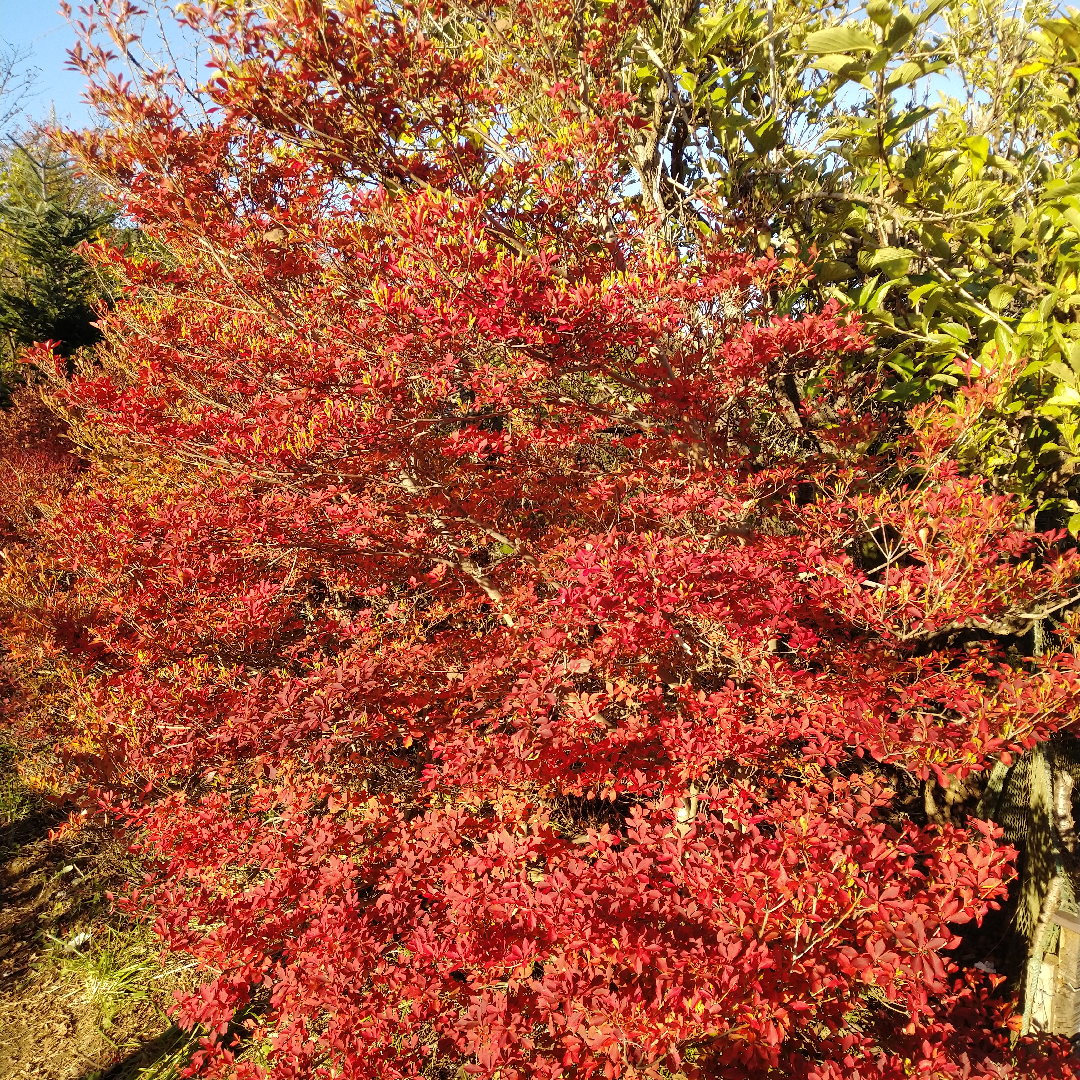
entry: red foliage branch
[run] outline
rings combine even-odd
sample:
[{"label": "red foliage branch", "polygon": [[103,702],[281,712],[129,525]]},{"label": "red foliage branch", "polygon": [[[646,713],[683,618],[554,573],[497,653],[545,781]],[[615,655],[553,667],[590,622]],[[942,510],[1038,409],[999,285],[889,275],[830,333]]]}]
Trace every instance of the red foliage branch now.
[{"label": "red foliage branch", "polygon": [[[96,252],[129,287],[104,324],[96,364],[56,391],[90,466],[11,551],[4,631],[16,670],[29,671],[44,652],[64,658],[74,724],[52,728],[72,791],[92,792],[124,820],[149,869],[125,904],[154,914],[162,941],[198,960],[203,985],[178,1003],[180,1021],[210,1030],[196,1066],[222,1070],[234,1059],[229,1026],[242,1015],[278,1077],[534,1076],[846,1077],[1072,1075],[1065,1047],[1012,1041],[1011,1003],[982,972],[957,966],[958,927],[978,922],[1005,897],[1012,855],[991,827],[920,824],[895,798],[904,777],[947,784],[1076,721],[1080,682],[1067,628],[1056,656],[1020,662],[998,644],[1075,588],[1077,560],[1019,525],[1021,508],[959,471],[955,453],[1009,371],[974,371],[954,402],[912,413],[889,454],[864,381],[844,367],[866,344],[859,326],[836,309],[785,315],[778,301],[808,270],[734,252],[705,200],[699,228],[675,237],[634,197],[633,151],[644,124],[618,73],[641,4],[612,3],[593,16],[549,0],[519,10],[512,25],[469,7],[356,3],[225,4],[185,16],[220,52],[202,118],[183,112],[175,72],[122,82],[98,31],[110,31],[120,57],[133,45],[130,6],[106,0],[84,15],[93,100],[112,125],[72,143],[162,250],[161,261]],[[564,29],[586,18],[580,47]]]}]

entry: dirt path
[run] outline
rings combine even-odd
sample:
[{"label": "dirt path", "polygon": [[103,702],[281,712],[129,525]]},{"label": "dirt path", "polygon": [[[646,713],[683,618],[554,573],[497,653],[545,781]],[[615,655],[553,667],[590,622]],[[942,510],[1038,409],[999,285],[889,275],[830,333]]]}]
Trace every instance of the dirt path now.
[{"label": "dirt path", "polygon": [[125,875],[120,851],[106,834],[84,829],[50,841],[49,832],[59,824],[60,816],[36,804],[18,786],[9,755],[0,765],[0,1080],[168,1080],[176,1077],[188,1054],[190,1039],[171,1026],[164,1012],[175,985],[175,973],[162,967],[151,943],[139,929],[113,916],[104,892],[122,885]]}]

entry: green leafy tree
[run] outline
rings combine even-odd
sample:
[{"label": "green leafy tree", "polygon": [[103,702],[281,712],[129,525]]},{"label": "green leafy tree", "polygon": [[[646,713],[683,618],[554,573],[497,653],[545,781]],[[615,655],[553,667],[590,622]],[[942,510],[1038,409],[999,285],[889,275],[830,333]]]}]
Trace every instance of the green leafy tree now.
[{"label": "green leafy tree", "polygon": [[95,304],[107,297],[101,279],[80,254],[81,245],[107,236],[115,218],[91,184],[76,175],[69,162],[40,138],[26,144],[14,142],[3,163],[0,186],[0,322],[7,379],[11,381],[14,362],[22,349],[36,341],[58,341],[58,352],[68,358],[97,340]]},{"label": "green leafy tree", "polygon": [[[784,0],[764,8],[754,3],[671,4],[628,45],[629,81],[650,124],[638,149],[643,198],[663,214],[670,232],[700,227],[697,209],[702,199],[720,200],[749,240],[784,257],[815,258],[815,274],[786,299],[791,309],[819,306],[833,296],[859,308],[877,337],[872,359],[887,376],[879,398],[898,409],[956,386],[970,363],[1015,365],[1010,387],[963,449],[966,460],[1001,488],[1025,495],[1044,523],[1080,527],[1080,292],[1076,283],[1080,257],[1080,109],[1080,14],[1055,12],[1049,5],[930,0],[910,7],[874,0],[864,7]],[[810,416],[813,378],[788,389],[795,409]]]}]

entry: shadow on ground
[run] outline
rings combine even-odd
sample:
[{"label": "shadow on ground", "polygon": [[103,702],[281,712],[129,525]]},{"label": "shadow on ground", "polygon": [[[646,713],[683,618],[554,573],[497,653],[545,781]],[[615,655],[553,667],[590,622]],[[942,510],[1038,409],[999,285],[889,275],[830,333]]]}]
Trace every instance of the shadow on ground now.
[{"label": "shadow on ground", "polygon": [[82,1080],[162,1080],[167,1077],[176,1076],[191,1053],[191,1036],[174,1025],[140,1047],[104,1071],[91,1072],[83,1076]]},{"label": "shadow on ground", "polygon": [[175,973],[162,967],[155,944],[142,929],[116,915],[106,893],[122,889],[130,874],[126,853],[107,830],[86,826],[57,837],[55,831],[67,814],[44,803],[21,785],[11,752],[0,746],[0,1080],[175,1080],[191,1054],[192,1038],[172,1025],[166,1013],[177,983]]}]

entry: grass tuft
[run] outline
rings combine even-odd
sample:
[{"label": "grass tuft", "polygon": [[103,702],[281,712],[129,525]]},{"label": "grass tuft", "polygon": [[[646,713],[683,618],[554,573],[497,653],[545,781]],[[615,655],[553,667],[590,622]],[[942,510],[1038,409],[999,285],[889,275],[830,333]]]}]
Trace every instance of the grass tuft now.
[{"label": "grass tuft", "polygon": [[0,827],[8,829],[26,819],[38,806],[40,800],[26,785],[17,767],[17,754],[13,747],[0,742]]}]

